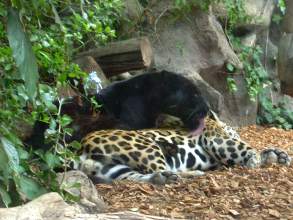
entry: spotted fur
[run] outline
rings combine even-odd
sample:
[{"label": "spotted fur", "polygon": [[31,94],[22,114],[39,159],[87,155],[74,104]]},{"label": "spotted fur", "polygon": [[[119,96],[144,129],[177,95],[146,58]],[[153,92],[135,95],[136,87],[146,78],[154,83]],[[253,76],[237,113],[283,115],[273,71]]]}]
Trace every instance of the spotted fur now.
[{"label": "spotted fur", "polygon": [[114,180],[128,179],[131,180],[149,182],[157,184],[163,184],[174,181],[179,177],[203,175],[203,171],[215,169],[223,165],[228,166],[239,165],[251,168],[259,167],[269,163],[278,163],[286,165],[290,165],[291,159],[287,153],[278,149],[268,149],[263,151],[259,154],[246,143],[240,139],[239,135],[230,127],[221,122],[214,114],[205,119],[205,128],[202,134],[198,136],[192,136],[188,131],[183,128],[178,128],[174,129],[168,128],[138,130],[134,131],[116,130],[108,130],[96,131],[89,134],[82,140],[83,151],[79,168],[94,179],[99,181],[110,182]]}]

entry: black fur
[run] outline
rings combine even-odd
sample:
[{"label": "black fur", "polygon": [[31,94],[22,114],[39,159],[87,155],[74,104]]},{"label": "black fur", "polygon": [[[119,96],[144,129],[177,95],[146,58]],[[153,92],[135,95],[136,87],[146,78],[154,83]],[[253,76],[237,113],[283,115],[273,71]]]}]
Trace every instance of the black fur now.
[{"label": "black fur", "polygon": [[183,76],[173,73],[165,71],[150,73],[139,75],[130,79],[114,83],[99,92],[96,96],[97,101],[102,104],[106,113],[112,115],[129,129],[138,129],[155,127],[155,123],[158,116],[162,113],[169,114],[180,118],[188,129],[193,130],[197,128],[199,124],[199,120],[205,117],[209,110],[207,103],[201,95],[200,92],[194,84]]},{"label": "black fur", "polygon": [[[73,120],[70,126],[73,130],[72,136],[66,135],[65,139],[67,143],[75,140],[80,141],[87,134],[93,131],[97,130],[108,129],[119,128],[123,129],[124,125],[119,122],[118,120],[113,117],[105,115],[100,114],[96,116],[93,115],[93,110],[90,102],[88,99],[84,99],[77,97],[72,98],[68,98],[62,107],[61,115],[68,114]],[[53,146],[53,142],[47,142],[45,139],[45,131],[49,128],[49,124],[40,120],[36,120],[33,127],[32,135],[25,140],[24,139],[24,143],[29,146],[33,146],[34,149],[38,149],[49,150]],[[56,101],[54,104],[58,107],[60,106]]]}]

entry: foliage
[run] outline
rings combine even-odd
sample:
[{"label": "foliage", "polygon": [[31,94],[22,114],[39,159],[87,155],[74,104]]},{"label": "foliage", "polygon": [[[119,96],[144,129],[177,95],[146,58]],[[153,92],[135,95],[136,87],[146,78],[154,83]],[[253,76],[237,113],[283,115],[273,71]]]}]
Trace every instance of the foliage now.
[{"label": "foliage", "polygon": [[284,100],[276,105],[273,105],[272,100],[269,99],[263,96],[261,96],[260,101],[262,108],[261,118],[260,115],[257,119],[258,123],[263,124],[269,124],[274,125],[280,128],[289,129],[293,129],[293,111],[288,109],[286,109]]},{"label": "foliage", "polygon": [[286,9],[286,5],[285,0],[278,0],[277,3],[277,7],[279,8],[280,12],[281,13],[277,13],[273,14],[272,21],[276,23],[276,24],[280,24],[280,23],[282,19],[285,14]]},{"label": "foliage", "polygon": [[244,7],[244,1],[242,0],[221,0],[225,6],[225,7],[227,11],[226,26],[231,30],[237,26],[238,25],[249,22],[251,19],[246,13]]},{"label": "foliage", "polygon": [[[0,197],[5,206],[15,205],[34,198],[47,191],[58,191],[66,198],[75,200],[78,199],[68,193],[65,184],[57,185],[55,168],[64,167],[72,160],[78,160],[70,149],[77,149],[81,146],[78,142],[67,143],[65,137],[73,132],[69,127],[71,120],[69,116],[60,114],[65,100],[58,98],[57,91],[59,87],[80,78],[86,77],[84,73],[72,61],[75,54],[94,46],[104,44],[116,37],[116,31],[123,6],[123,0],[97,0],[93,1],[81,0],[67,0],[63,1],[53,0],[46,1],[42,0],[8,0],[0,2],[0,121]],[[207,10],[211,4],[221,2],[227,10],[227,18],[224,18],[225,30],[235,50],[240,51],[239,56],[244,66],[244,70],[249,96],[254,100],[259,96],[264,112],[264,118],[258,118],[258,122],[276,124],[287,129],[292,128],[292,112],[284,109],[283,104],[273,105],[271,101],[260,95],[262,90],[269,82],[260,61],[261,50],[258,46],[248,47],[241,45],[239,39],[232,36],[233,30],[239,24],[248,22],[250,18],[246,15],[243,6],[244,0],[174,0],[173,5],[176,13],[181,14],[188,12],[194,7],[198,7],[203,10]],[[32,150],[28,146],[24,146],[19,137],[19,124],[25,122],[33,125],[36,119],[48,124],[49,128],[46,132],[46,140],[54,144],[50,151]],[[229,75],[227,79],[228,87],[235,92],[237,88],[232,74],[237,71],[230,63],[226,65]],[[286,8],[284,0],[278,0],[278,6],[283,14]],[[146,5],[148,0],[142,0]],[[100,103],[94,103],[97,108]],[[182,49],[178,43],[178,50]]]},{"label": "foliage", "polygon": [[245,76],[246,86],[248,93],[249,96],[252,101],[256,101],[257,98],[262,89],[270,84],[267,73],[263,67],[260,58],[262,51],[261,47],[257,45],[251,47],[241,44],[240,39],[235,37],[231,37],[234,47],[235,50],[240,51],[239,55],[238,53],[238,56],[240,60],[243,64],[243,71]]},{"label": "foliage", "polygon": [[[226,77],[228,89],[232,92],[236,92],[238,88],[232,75],[236,72],[242,72],[245,77],[245,82],[249,97],[253,101],[259,100],[260,105],[264,110],[258,117],[258,123],[270,124],[287,129],[293,128],[292,117],[293,111],[286,110],[282,103],[275,105],[273,105],[272,101],[264,96],[264,89],[272,84],[265,69],[264,68],[261,61],[262,49],[259,45],[250,46],[246,46],[241,43],[240,39],[233,34],[238,27],[242,24],[248,23],[253,19],[247,15],[244,8],[244,0],[213,0],[207,1],[195,0],[191,1],[183,0],[174,0],[175,11],[184,14],[190,12],[194,6],[199,7],[204,10],[208,9],[210,5],[215,3],[224,5],[226,12],[226,18],[221,18],[225,29],[226,34],[235,51],[237,51],[239,58],[243,65],[243,70],[237,70],[232,64],[228,63],[226,66],[228,76]],[[278,0],[277,5],[280,10],[282,15],[284,15],[286,9],[285,0]],[[280,22],[282,18],[279,14],[275,14],[272,19],[276,22]]]},{"label": "foliage", "polygon": [[38,69],[36,59],[31,46],[30,42],[21,27],[21,23],[17,12],[11,8],[8,12],[7,31],[8,38],[10,46],[12,49],[13,55],[22,80],[24,80],[25,84],[26,91],[28,95],[31,99],[35,98],[36,94],[38,77]]},{"label": "foliage", "polygon": [[185,13],[191,11],[192,7],[197,6],[201,9],[203,10],[207,10],[210,5],[214,2],[219,1],[217,0],[174,0],[174,5],[177,10]]},{"label": "foliage", "polygon": [[247,22],[252,19],[250,17],[246,15],[244,7],[244,1],[242,0],[174,0],[174,7],[177,13],[185,14],[191,11],[193,7],[198,7],[202,10],[207,11],[211,5],[220,3],[224,5],[226,12],[227,10],[227,16],[225,19],[226,26],[230,28],[230,29],[235,27],[237,25],[242,24]]},{"label": "foliage", "polygon": [[[250,46],[246,46],[241,43],[239,38],[235,37],[232,33],[234,28],[233,24],[237,24],[237,22],[230,22],[231,26],[227,33],[235,51],[238,51],[238,55],[243,65],[243,70],[245,77],[246,86],[250,99],[253,101],[259,100],[259,104],[262,110],[259,114],[257,119],[257,123],[274,125],[275,126],[286,129],[293,129],[293,111],[286,108],[283,102],[274,105],[272,100],[266,97],[264,91],[265,88],[270,86],[273,82],[269,78],[267,73],[263,66],[261,61],[262,49],[259,45]],[[228,87],[232,92],[236,91],[237,89],[236,85],[232,78],[228,77],[227,79]],[[282,13],[284,14],[286,8],[285,3],[283,0],[278,1],[278,5]],[[239,10],[240,14],[239,13],[240,20],[249,21],[249,19],[245,15],[241,15],[244,11]],[[227,70],[231,72],[233,68],[228,66],[227,65]],[[229,16],[229,18],[233,18],[233,16]]]},{"label": "foliage", "polygon": [[286,5],[285,0],[277,0],[277,5],[283,15],[285,14],[286,9]]},{"label": "foliage", "polygon": [[[85,1],[70,0],[62,1],[53,0],[47,1],[42,0],[38,1],[12,0],[10,1],[0,1],[0,100],[0,197],[5,206],[15,205],[34,198],[48,190],[58,191],[67,198],[76,199],[67,193],[64,185],[59,186],[56,181],[56,175],[54,169],[76,158],[69,148],[79,148],[80,144],[76,142],[66,143],[65,136],[71,134],[72,130],[68,127],[71,122],[70,117],[61,114],[61,110],[64,100],[57,97],[57,88],[67,83],[69,79],[82,77],[86,75],[72,61],[74,55],[79,52],[95,45],[103,44],[116,37],[116,29],[123,4],[121,0]],[[48,123],[49,127],[46,133],[46,139],[55,144],[47,153],[40,150],[30,150],[29,147],[24,147],[18,136],[22,131],[18,131],[18,125],[23,122],[33,124],[36,119]],[[58,105],[53,101],[58,100]]]},{"label": "foliage", "polygon": [[229,91],[234,92],[236,92],[238,90],[237,87],[235,80],[231,77],[227,77],[226,79]]}]

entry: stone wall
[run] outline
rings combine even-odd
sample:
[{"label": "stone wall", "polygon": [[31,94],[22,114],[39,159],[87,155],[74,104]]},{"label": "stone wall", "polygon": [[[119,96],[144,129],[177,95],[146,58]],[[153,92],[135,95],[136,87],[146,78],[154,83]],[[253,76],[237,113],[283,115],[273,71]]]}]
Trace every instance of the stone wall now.
[{"label": "stone wall", "polygon": [[[134,23],[136,18],[142,25],[141,27],[143,34],[147,34],[151,38],[155,58],[153,68],[160,70],[164,69],[182,74],[193,80],[195,84],[199,87],[211,106],[213,110],[219,114],[221,119],[234,126],[243,126],[255,123],[258,110],[258,103],[250,101],[245,84],[245,79],[242,73],[236,73],[234,76],[238,88],[237,92],[231,93],[228,89],[226,80],[227,75],[225,66],[228,62],[241,70],[242,64],[234,52],[223,30],[223,26],[219,21],[225,17],[227,13],[222,5],[213,5],[208,12],[203,12],[198,9],[193,9],[190,13],[183,16],[177,16],[172,13],[172,8],[171,1],[165,0],[158,1],[154,0],[148,6],[147,13],[144,11],[142,5],[138,6],[138,1],[129,0],[126,8],[127,14],[130,14]],[[270,0],[263,0],[255,1],[245,1],[245,10],[253,19],[248,23],[239,24],[239,30],[242,43],[251,46],[258,44],[263,48],[264,54],[262,58],[264,67],[270,75],[270,77],[275,83],[273,87],[268,87],[267,92],[268,95],[274,94],[276,101],[283,97],[279,90],[274,88],[280,83],[276,69],[276,58],[278,55],[278,46],[280,34],[271,21],[273,15],[276,11],[276,1]],[[132,36],[139,34],[135,31]],[[283,55],[288,57],[288,52]],[[287,64],[293,63],[288,60]],[[288,70],[293,68],[286,67]]]}]

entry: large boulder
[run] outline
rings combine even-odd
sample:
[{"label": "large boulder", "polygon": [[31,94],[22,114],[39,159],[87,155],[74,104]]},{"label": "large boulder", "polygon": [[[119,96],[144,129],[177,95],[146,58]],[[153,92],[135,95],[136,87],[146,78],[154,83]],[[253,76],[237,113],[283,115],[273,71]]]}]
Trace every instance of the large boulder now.
[{"label": "large boulder", "polygon": [[[224,21],[227,16],[227,12],[223,3],[218,3],[212,6],[208,12],[203,12],[196,8],[192,9],[190,13],[183,15],[174,10],[174,2],[166,0],[153,0],[144,11],[147,12],[146,17],[141,24],[142,31],[148,34],[152,42],[154,54],[154,68],[160,70],[164,69],[175,72],[181,73],[192,80],[201,90],[213,109],[219,114],[221,119],[233,125],[240,126],[255,123],[258,103],[254,103],[250,101],[247,93],[244,76],[240,73],[233,76],[238,87],[237,93],[230,93],[227,86],[227,76],[225,66],[229,63],[241,69],[241,63],[231,48],[226,36],[218,20]],[[277,12],[276,1],[272,0],[248,0],[244,2],[244,8],[247,14],[252,18],[248,23],[238,23],[235,32],[240,37],[243,44],[248,46],[261,45],[264,52],[262,57],[264,68],[268,71],[270,79],[275,82],[272,87],[267,87],[268,95],[272,95],[279,100],[283,98],[278,87],[280,83],[277,76],[276,59],[278,52],[277,46],[280,38],[280,25],[276,25],[271,22],[273,14]],[[279,75],[283,76],[282,72],[289,73],[291,59],[288,55],[285,59],[281,58],[282,67],[278,61],[278,68],[280,65]],[[290,32],[291,28],[290,11],[291,1],[287,1],[287,12],[283,24],[283,28],[285,32]],[[287,35],[287,46],[283,47],[286,51],[280,53],[287,53],[289,48]],[[285,87],[283,79],[282,85],[283,91]],[[287,75],[286,80],[291,79]],[[142,12],[140,8],[137,12]]]},{"label": "large boulder", "polygon": [[[76,203],[72,204],[67,204],[63,199],[58,193],[49,193],[45,194],[26,204],[25,205],[11,208],[0,208],[0,220],[67,220],[71,219],[78,214],[88,214],[92,213],[94,214],[98,213],[105,212],[107,207],[102,198],[97,192],[96,188],[87,176],[83,173],[79,171],[68,171],[70,172],[62,173],[58,174],[57,180],[63,189],[80,200]],[[78,183],[81,187],[76,187]]]},{"label": "large boulder", "polygon": [[[74,205],[77,206],[80,210],[81,208],[84,213],[98,213],[103,212],[105,211],[107,207],[103,200],[103,198],[99,195],[95,186],[92,182],[88,177],[87,175],[80,171],[76,170],[72,170],[64,173],[59,173],[57,177],[57,181],[61,184],[61,187],[66,189],[70,194],[78,198],[79,198],[79,202]],[[77,183],[80,187],[74,187]]]},{"label": "large boulder", "polygon": [[[293,86],[293,80],[290,88],[288,84],[292,75],[292,58],[289,57],[292,56],[291,49],[292,51],[292,42],[290,42],[290,30],[292,30],[293,24],[291,17],[287,15],[293,14],[289,9],[291,5],[293,12],[293,6],[292,1],[287,1],[287,7],[286,14],[282,21],[283,25],[282,26],[277,22],[271,22],[269,28],[257,32],[257,45],[261,46],[263,52],[261,56],[262,63],[268,74],[269,79],[272,83],[267,85],[262,94],[263,95],[272,100],[273,104],[277,106],[280,103],[284,103],[284,108],[288,109],[292,109],[293,103],[293,98],[283,94],[290,90]],[[276,7],[274,11],[274,15],[282,16],[280,9]],[[264,109],[260,106],[259,111],[260,117],[262,114]]]},{"label": "large boulder", "polygon": [[282,22],[282,28],[284,32],[289,33],[293,33],[293,22],[292,18],[293,14],[293,1],[291,0],[287,0],[285,1],[286,3],[286,12]]},{"label": "large boulder", "polygon": [[[269,27],[274,9],[276,5],[276,1],[272,0],[245,0],[247,1],[242,1],[243,3],[243,7],[245,14],[251,18],[245,23],[240,23],[236,24],[236,26],[241,27],[245,27],[249,30],[263,29]],[[226,9],[225,3],[222,2],[212,3],[212,12],[219,18],[223,21],[225,21],[228,16],[228,12]]]},{"label": "large boulder", "polygon": [[252,18],[252,21],[249,21],[249,25],[255,25],[261,27],[269,27],[269,26],[271,22],[271,18],[276,4],[274,0],[256,0],[258,1],[252,0],[247,0],[245,1],[244,2],[244,7],[246,14]]},{"label": "large boulder", "polygon": [[11,208],[0,208],[0,220],[114,220],[126,220],[124,219],[133,220],[167,220],[170,218],[152,216],[144,215],[139,213],[133,212],[129,212],[105,213],[93,214],[84,212],[84,210],[66,203],[59,194],[55,193],[49,193],[43,195],[36,199],[24,205]]},{"label": "large boulder", "polygon": [[137,21],[141,19],[143,15],[144,9],[140,3],[139,1],[135,0],[124,0],[124,5],[125,9],[124,12],[126,17],[133,21]]},{"label": "large boulder", "polygon": [[278,74],[280,78],[281,84],[281,91],[285,94],[292,96],[293,96],[293,33],[284,33],[280,41],[278,55]]},{"label": "large boulder", "polygon": [[278,74],[280,78],[281,84],[281,89],[283,93],[289,95],[293,97],[293,22],[292,18],[293,12],[293,1],[286,0],[286,5],[287,7],[285,16],[284,16],[282,28],[284,33],[283,34],[280,41],[279,45],[278,62]]},{"label": "large boulder", "polygon": [[237,56],[231,48],[226,36],[220,24],[214,15],[195,9],[187,15],[177,19],[174,22],[174,15],[170,11],[172,7],[165,1],[158,1],[152,7],[153,16],[156,18],[155,22],[149,25],[147,29],[152,42],[154,55],[154,68],[160,70],[164,69],[182,74],[192,80],[200,89],[209,102],[213,110],[219,113],[221,119],[235,126],[240,126],[255,123],[256,117],[256,103],[250,102],[245,88],[243,75],[237,75],[236,80],[239,87],[238,91],[232,94],[228,91],[227,82],[227,74],[225,74],[225,66],[229,63],[238,68],[243,67]]},{"label": "large boulder", "polygon": [[68,216],[72,215],[76,213],[81,213],[81,211],[72,206],[71,206],[64,202],[62,198],[59,194],[55,193],[49,193],[43,195],[36,199],[22,206],[15,207],[11,208],[0,208],[0,220],[50,220],[67,219],[63,216],[69,215]]}]

